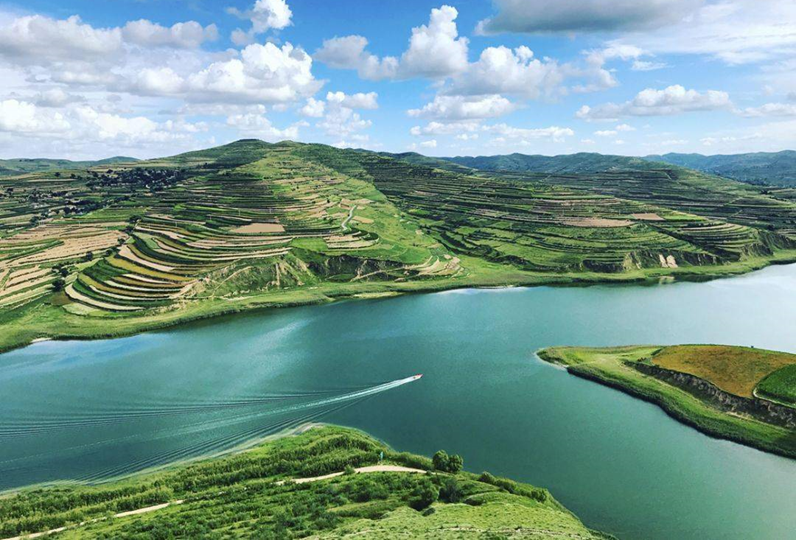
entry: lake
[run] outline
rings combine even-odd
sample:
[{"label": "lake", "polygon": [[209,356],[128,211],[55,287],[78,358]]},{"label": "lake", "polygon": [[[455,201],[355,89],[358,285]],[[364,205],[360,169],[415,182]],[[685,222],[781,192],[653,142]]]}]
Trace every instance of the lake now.
[{"label": "lake", "polygon": [[[705,282],[642,286],[547,287],[458,291],[266,311],[212,320],[171,330],[106,341],[41,342],[0,356],[0,489],[64,479],[100,480],[188,458],[220,452],[302,422],[319,421],[358,427],[399,449],[429,455],[441,448],[464,455],[467,470],[490,472],[545,487],[588,525],[627,539],[796,538],[796,462],[702,434],[669,418],[659,408],[538,361],[533,352],[545,346],[701,343],[736,344],[796,352],[796,265],[771,267],[742,277]],[[402,380],[422,372],[420,381]]]}]

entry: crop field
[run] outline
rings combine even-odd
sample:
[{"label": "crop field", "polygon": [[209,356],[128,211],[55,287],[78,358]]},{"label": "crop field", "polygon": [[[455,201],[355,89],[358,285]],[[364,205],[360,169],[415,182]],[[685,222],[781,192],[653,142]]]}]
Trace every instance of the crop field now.
[{"label": "crop field", "polygon": [[633,200],[634,191],[622,196],[591,193],[568,186],[552,186],[537,182],[511,182],[484,174],[470,175],[416,166],[406,162],[361,153],[358,158],[364,171],[381,191],[408,213],[433,230],[449,249],[497,262],[516,265],[530,271],[579,271],[620,272],[652,267],[665,268],[693,265],[716,265],[754,255],[764,255],[792,245],[792,240],[785,235],[684,211],[691,208],[670,209],[647,202],[648,196]]},{"label": "crop field", "polygon": [[[431,166],[440,161],[426,158],[420,164],[368,152],[289,142],[275,144],[247,139],[216,148],[143,162],[120,158],[90,163],[21,160],[0,173],[0,344],[0,348],[69,330],[69,335],[92,336],[125,331],[257,306],[327,300],[338,297],[477,285],[639,279],[670,275],[716,275],[749,271],[772,261],[796,260],[796,244],[789,234],[796,199],[759,193],[752,187],[723,180],[714,187],[704,175],[643,192],[643,170],[623,173],[638,186],[621,195],[539,178],[480,172],[458,166],[449,171]],[[734,200],[723,215],[704,201],[725,201],[731,192]],[[755,210],[755,219],[743,217],[740,204]],[[693,206],[683,200],[704,192]],[[115,325],[103,325],[102,319],[114,319]]]},{"label": "crop field", "polygon": [[783,367],[796,364],[796,355],[792,354],[753,348],[706,345],[683,345],[666,347],[651,356],[651,360],[654,364],[671,370],[688,373],[709,381],[722,390],[731,394],[748,398],[753,396],[755,388],[763,378]]},{"label": "crop field", "polygon": [[[197,462],[95,486],[68,485],[23,491],[0,499],[0,536],[6,537],[61,528],[60,538],[212,538],[233,537],[282,538],[362,536],[366,530],[371,535],[390,537],[397,532],[415,537],[454,538],[496,537],[508,532],[526,537],[541,534],[581,539],[610,537],[589,530],[545,490],[488,474],[434,471],[431,459],[394,451],[358,431],[334,427],[316,427],[300,434],[278,438],[239,454]],[[354,472],[354,468],[379,464],[397,466],[421,472]],[[349,473],[318,481],[294,484],[291,480],[344,472],[348,468]]]}]

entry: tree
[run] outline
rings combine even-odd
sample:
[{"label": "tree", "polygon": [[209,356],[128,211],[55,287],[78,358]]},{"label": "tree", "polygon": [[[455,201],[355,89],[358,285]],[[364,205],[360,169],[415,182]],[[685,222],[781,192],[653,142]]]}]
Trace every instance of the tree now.
[{"label": "tree", "polygon": [[59,292],[64,290],[66,284],[64,279],[60,277],[53,282],[53,288],[54,292]]},{"label": "tree", "polygon": [[444,450],[440,450],[434,454],[432,461],[434,469],[442,472],[446,472],[455,474],[462,470],[463,466],[463,458],[458,455],[448,455]]},{"label": "tree", "polygon": [[439,495],[439,491],[428,478],[424,478],[418,484],[412,492],[409,504],[413,509],[420,511],[428,507],[438,499]]},{"label": "tree", "polygon": [[449,503],[456,503],[460,501],[463,495],[458,480],[454,477],[447,477],[444,482],[439,492],[439,499]]}]

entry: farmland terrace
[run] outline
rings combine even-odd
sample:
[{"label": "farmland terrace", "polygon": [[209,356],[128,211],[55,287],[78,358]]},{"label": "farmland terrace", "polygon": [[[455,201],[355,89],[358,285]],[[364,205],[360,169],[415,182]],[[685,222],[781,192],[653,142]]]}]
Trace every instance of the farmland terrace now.
[{"label": "farmland terrace", "polygon": [[125,333],[251,307],[325,301],[333,298],[468,286],[649,279],[664,276],[711,276],[734,273],[796,258],[796,202],[767,190],[680,169],[674,173],[653,169],[570,175],[478,171],[461,166],[444,170],[432,158],[421,164],[374,153],[287,142],[275,144],[246,140],[216,148],[148,161],[114,160],[97,163],[47,162],[46,167],[27,162],[25,170],[0,171],[0,349],[15,346],[43,337],[92,337]]}]

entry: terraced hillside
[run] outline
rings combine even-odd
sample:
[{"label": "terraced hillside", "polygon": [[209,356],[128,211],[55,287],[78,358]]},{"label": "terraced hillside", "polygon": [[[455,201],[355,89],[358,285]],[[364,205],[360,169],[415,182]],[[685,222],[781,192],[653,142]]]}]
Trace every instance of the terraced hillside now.
[{"label": "terraced hillside", "polygon": [[796,212],[793,195],[789,190],[758,187],[672,165],[633,158],[595,154],[576,154],[569,156],[527,156],[516,154],[509,156],[493,156],[477,158],[449,158],[456,164],[470,166],[507,180],[522,181],[587,190],[606,195],[621,197],[758,229],[776,231],[792,240],[796,239]]},{"label": "terraced hillside", "polygon": [[772,262],[796,259],[793,231],[796,199],[772,197],[728,180],[718,185],[705,175],[653,183],[646,175],[660,175],[660,171],[624,171],[625,192],[604,179],[600,185],[584,185],[574,177],[544,177],[478,172],[462,167],[444,170],[420,164],[373,153],[286,142],[277,144],[246,140],[216,148],[143,162],[121,161],[0,176],[0,349],[42,337],[114,335],[252,307],[326,301],[335,298],[467,286],[656,278],[671,275],[716,275],[746,271]]},{"label": "terraced hillside", "polygon": [[502,537],[594,539],[611,537],[588,529],[545,490],[486,473],[478,475],[460,471],[435,470],[431,459],[395,451],[355,430],[327,426],[271,441],[244,453],[195,463],[97,486],[67,486],[26,491],[0,499],[0,538],[59,529],[58,538],[218,538],[245,537],[272,539],[307,538],[396,538],[495,538]]}]

